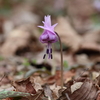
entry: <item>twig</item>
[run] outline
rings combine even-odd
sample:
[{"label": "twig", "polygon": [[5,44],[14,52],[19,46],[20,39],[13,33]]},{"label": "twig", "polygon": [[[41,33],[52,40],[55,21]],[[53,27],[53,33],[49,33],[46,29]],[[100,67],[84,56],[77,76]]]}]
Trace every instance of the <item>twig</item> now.
[{"label": "twig", "polygon": [[0,83],[6,75],[5,73],[2,78],[0,79]]},{"label": "twig", "polygon": [[70,99],[67,93],[65,93],[66,96],[68,100],[70,100]]},{"label": "twig", "polygon": [[42,90],[34,100],[36,100],[40,97],[43,92],[43,90]]}]

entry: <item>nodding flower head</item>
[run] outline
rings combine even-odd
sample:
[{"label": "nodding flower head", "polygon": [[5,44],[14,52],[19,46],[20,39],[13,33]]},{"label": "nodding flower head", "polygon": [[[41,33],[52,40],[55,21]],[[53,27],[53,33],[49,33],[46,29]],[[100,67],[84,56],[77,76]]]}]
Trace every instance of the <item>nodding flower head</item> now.
[{"label": "nodding flower head", "polygon": [[44,53],[43,60],[46,56],[47,53],[49,59],[52,59],[52,46],[51,48],[52,43],[56,43],[54,42],[58,41],[58,38],[55,32],[54,33],[54,29],[57,24],[57,23],[53,25],[51,25],[51,17],[52,16],[48,15],[44,17],[44,21],[42,21],[44,25],[45,26],[37,26],[39,27],[43,29],[44,29],[44,30],[41,36],[40,37],[40,42],[42,43],[46,43],[47,45],[46,53],[45,55]]}]

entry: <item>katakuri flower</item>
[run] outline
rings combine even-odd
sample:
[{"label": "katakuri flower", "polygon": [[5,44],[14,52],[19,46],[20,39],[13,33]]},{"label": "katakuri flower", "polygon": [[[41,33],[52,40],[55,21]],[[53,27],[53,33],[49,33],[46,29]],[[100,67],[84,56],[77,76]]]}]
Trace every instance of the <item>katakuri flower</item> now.
[{"label": "katakuri flower", "polygon": [[55,32],[54,33],[54,29],[57,24],[57,23],[53,25],[51,25],[51,17],[52,16],[48,15],[44,17],[44,21],[42,21],[44,25],[45,26],[37,26],[39,27],[43,29],[44,29],[44,30],[41,36],[40,37],[40,42],[42,43],[46,43],[47,44],[46,53],[45,55],[44,53],[43,60],[46,56],[47,53],[49,59],[52,59],[52,45],[51,47],[52,43],[54,43],[58,41],[58,38]]}]

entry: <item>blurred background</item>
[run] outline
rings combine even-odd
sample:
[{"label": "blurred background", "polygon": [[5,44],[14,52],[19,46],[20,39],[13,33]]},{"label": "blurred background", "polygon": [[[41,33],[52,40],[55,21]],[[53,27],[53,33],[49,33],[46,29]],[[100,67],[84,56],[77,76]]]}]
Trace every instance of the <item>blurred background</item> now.
[{"label": "blurred background", "polygon": [[[44,20],[44,16],[47,15],[51,15],[52,20],[52,24],[58,23],[57,28],[56,26],[55,30],[59,35],[62,41],[63,48],[64,68],[68,70],[72,68],[77,68],[81,66],[84,67],[88,68],[92,67],[92,69],[96,71],[100,71],[100,0],[0,0],[0,72],[1,70],[0,76],[1,76],[5,73],[10,73],[12,77],[12,75],[20,75],[13,78],[18,79],[24,77],[25,73],[35,68],[35,69],[39,68],[44,68],[50,71],[54,74],[54,70],[55,70],[57,66],[60,66],[60,49],[59,42],[55,43],[53,46],[53,60],[46,59],[46,60],[42,59],[45,51],[45,45],[41,44],[39,41],[39,37],[42,33],[44,31],[36,26],[41,25],[43,25],[42,22]],[[9,82],[7,79],[3,84],[7,82]]]}]

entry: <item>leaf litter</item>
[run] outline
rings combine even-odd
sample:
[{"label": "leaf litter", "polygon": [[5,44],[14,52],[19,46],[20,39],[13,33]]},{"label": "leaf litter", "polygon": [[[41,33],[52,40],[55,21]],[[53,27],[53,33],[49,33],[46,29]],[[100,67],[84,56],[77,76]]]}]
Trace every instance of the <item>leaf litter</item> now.
[{"label": "leaf litter", "polygon": [[[98,12],[94,10],[94,9],[89,0],[85,1],[79,0],[71,1],[73,0],[67,1],[67,5],[64,0],[62,2],[59,6],[60,0],[51,1],[47,2],[47,0],[43,0],[43,4],[38,6],[38,0],[33,2],[26,3],[26,1],[22,4],[21,2],[18,6],[15,2],[13,9],[13,12],[10,18],[2,16],[0,16],[0,23],[1,21],[0,28],[0,99],[3,100],[100,100],[100,38],[99,40],[100,33],[100,29],[96,29],[93,27],[93,23],[90,17],[94,14]],[[61,76],[60,63],[61,63],[60,59],[59,46],[55,43],[53,56],[55,57],[52,61],[47,59],[43,61],[42,56],[45,50],[43,45],[39,42],[39,36],[42,31],[37,28],[37,23],[39,26],[41,18],[48,13],[52,13],[53,17],[53,21],[59,23],[55,30],[59,34],[63,44],[64,72],[63,79],[64,77],[64,86],[61,90],[61,84],[60,80]],[[65,9],[65,15],[67,11],[67,15],[63,16],[59,16],[59,9],[61,9],[61,13]],[[47,9],[49,4],[51,10]],[[20,8],[26,8],[23,10]],[[58,11],[56,13],[52,11]],[[68,64],[65,63],[67,60]],[[10,4],[13,5],[13,3]]]}]

